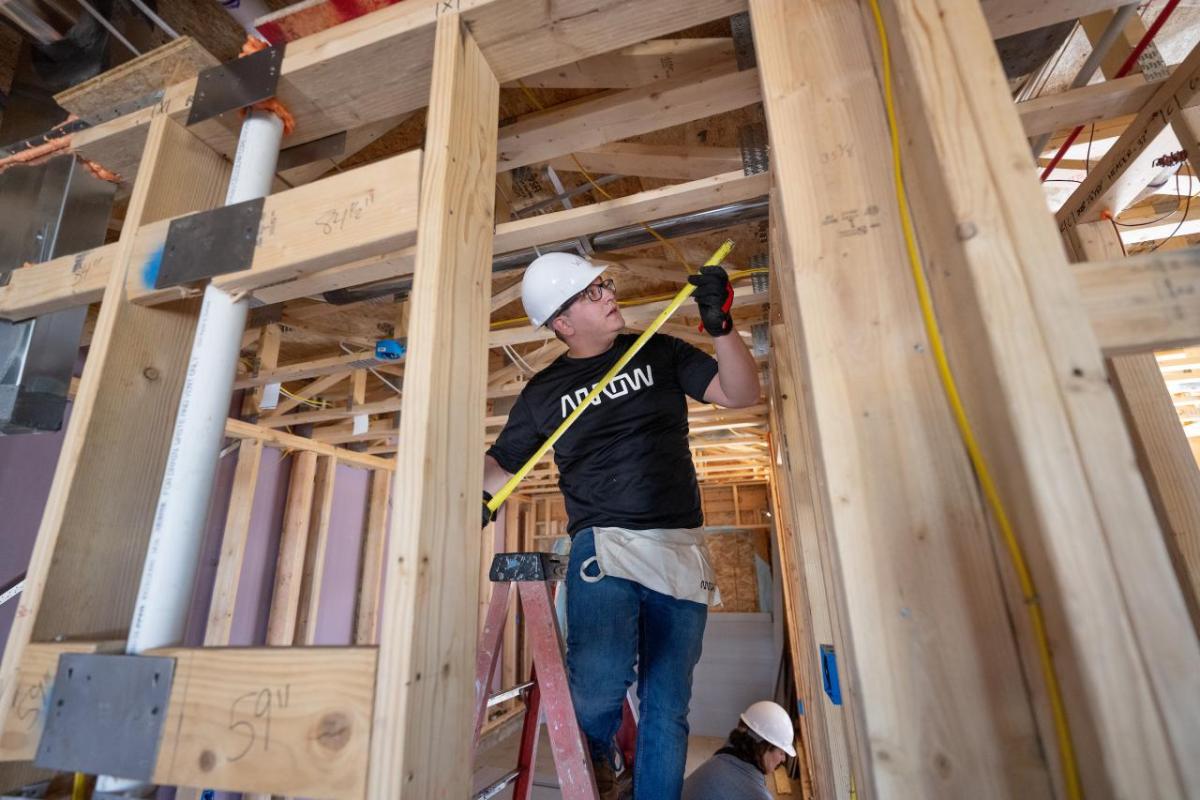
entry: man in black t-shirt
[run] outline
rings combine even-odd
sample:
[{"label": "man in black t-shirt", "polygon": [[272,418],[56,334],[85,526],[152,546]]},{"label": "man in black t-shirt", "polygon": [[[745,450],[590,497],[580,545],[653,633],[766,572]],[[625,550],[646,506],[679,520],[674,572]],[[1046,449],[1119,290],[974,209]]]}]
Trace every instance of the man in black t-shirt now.
[{"label": "man in black t-shirt", "polygon": [[[703,524],[699,490],[688,443],[687,398],[728,407],[750,406],[761,398],[756,364],[729,316],[734,293],[722,268],[706,267],[690,278],[704,328],[714,339],[716,358],[672,336],[653,336],[554,446],[572,543],[567,582],[567,664],[575,710],[588,743],[602,796],[615,797],[626,774],[617,778],[613,740],[620,724],[623,699],[637,672],[640,721],[633,791],[635,800],[678,800],[686,754],[692,670],[699,658],[708,604],[718,599],[700,529]],[[637,338],[622,332],[624,325],[611,281],[600,278],[605,268],[568,253],[551,253],[535,259],[524,275],[521,296],[532,325],[548,325],[569,351],[531,379],[510,411],[508,423],[485,458],[483,522],[490,518],[485,502],[522,466]]]}]

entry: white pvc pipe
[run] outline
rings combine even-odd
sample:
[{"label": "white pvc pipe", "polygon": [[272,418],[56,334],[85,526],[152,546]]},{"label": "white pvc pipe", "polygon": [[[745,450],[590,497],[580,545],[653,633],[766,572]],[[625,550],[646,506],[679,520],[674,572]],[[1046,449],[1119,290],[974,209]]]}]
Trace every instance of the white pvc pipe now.
[{"label": "white pvc pipe", "polygon": [[[210,284],[205,290],[181,398],[127,646],[130,653],[179,644],[183,638],[197,562],[230,405],[239,352],[249,304]],[[282,136],[282,121],[270,112],[252,110],[243,123],[225,204],[229,205],[269,194]]]},{"label": "white pvc pipe", "polygon": [[[179,407],[126,649],[130,653],[179,644],[183,640],[203,535],[230,404],[249,303],[209,284],[205,290]],[[226,200],[226,205],[269,195],[283,131],[282,121],[272,113],[255,110],[243,122]],[[129,791],[145,784],[105,777],[96,788],[107,791]]]}]

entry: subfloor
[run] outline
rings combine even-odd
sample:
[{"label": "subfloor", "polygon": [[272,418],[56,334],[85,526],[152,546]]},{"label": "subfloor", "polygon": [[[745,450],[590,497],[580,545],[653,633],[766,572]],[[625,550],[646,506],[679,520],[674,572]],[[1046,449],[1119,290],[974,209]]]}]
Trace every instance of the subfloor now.
[{"label": "subfloor", "polygon": [[[478,791],[498,780],[514,768],[520,740],[520,725],[484,742],[485,750],[477,757],[474,778],[474,792]],[[536,776],[531,800],[558,800],[562,797],[546,732],[543,727],[539,741],[539,748],[536,763]],[[687,764],[685,772],[689,773],[710,757],[723,744],[723,739],[718,737],[691,736],[689,740]],[[511,800],[514,789],[510,786],[495,796],[496,800]],[[768,781],[768,786],[774,789],[773,781]]]}]

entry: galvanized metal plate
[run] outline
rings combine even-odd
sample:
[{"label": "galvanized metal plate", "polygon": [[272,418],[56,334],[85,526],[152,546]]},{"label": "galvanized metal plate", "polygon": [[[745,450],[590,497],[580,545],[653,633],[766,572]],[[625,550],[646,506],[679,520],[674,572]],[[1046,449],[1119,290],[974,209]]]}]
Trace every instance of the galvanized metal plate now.
[{"label": "galvanized metal plate", "polygon": [[282,65],[284,45],[277,45],[202,71],[197,77],[197,82],[186,125],[191,125],[275,96]]},{"label": "galvanized metal plate", "polygon": [[152,778],[170,694],[175,662],[173,658],[138,656],[85,654],[62,654],[56,676],[35,761],[36,766],[48,769],[110,775],[146,781]]},{"label": "galvanized metal plate", "polygon": [[153,286],[160,289],[202,280],[213,276],[248,269],[252,263],[265,198],[258,198],[175,219],[170,224]]},{"label": "galvanized metal plate", "polygon": [[346,149],[347,131],[340,132],[307,142],[283,149],[279,153],[276,168],[276,172],[282,172],[300,166],[324,159],[336,159],[345,155]]},{"label": "galvanized metal plate", "polygon": [[499,553],[494,557],[489,573],[491,582],[565,580],[568,560],[565,556],[542,552]]}]

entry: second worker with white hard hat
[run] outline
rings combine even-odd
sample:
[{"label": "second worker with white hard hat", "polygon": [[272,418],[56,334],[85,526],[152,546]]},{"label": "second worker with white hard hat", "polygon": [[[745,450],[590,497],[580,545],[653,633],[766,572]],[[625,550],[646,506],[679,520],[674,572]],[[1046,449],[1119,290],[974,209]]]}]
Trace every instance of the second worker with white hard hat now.
[{"label": "second worker with white hard hat", "polygon": [[766,776],[782,765],[787,757],[795,757],[793,722],[783,707],[771,701],[760,701],[751,705],[741,714],[739,724],[730,734],[726,742],[712,757],[693,772],[684,783],[682,800],[774,800],[766,784]]}]

